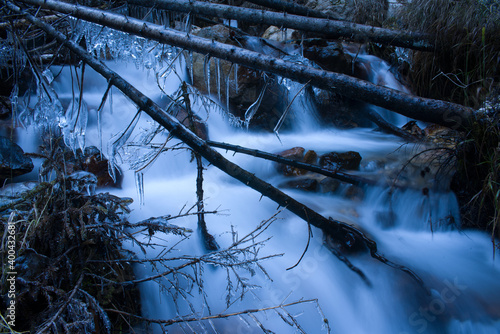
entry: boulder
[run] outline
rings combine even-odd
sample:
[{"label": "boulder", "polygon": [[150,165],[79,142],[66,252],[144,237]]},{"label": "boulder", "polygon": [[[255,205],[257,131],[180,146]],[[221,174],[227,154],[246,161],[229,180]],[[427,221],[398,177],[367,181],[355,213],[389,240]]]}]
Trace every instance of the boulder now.
[{"label": "boulder", "polygon": [[34,167],[32,160],[29,157],[25,156],[24,151],[16,144],[6,137],[0,136],[0,179],[5,179],[10,178],[28,173],[32,171]]},{"label": "boulder", "polygon": [[338,180],[330,177],[325,177],[324,179],[319,182],[319,191],[323,193],[335,193],[339,188],[342,182]]},{"label": "boulder", "polygon": [[320,157],[319,163],[322,168],[328,169],[334,171],[341,169],[351,170],[355,170],[359,169],[360,163],[362,159],[360,153],[352,151],[347,152],[341,153],[336,152],[332,152],[325,154]]},{"label": "boulder", "polygon": [[[192,71],[195,88],[206,95],[210,92],[212,98],[218,100],[223,107],[228,107],[229,111],[240,120],[244,122],[246,110],[259,99],[260,94],[264,91],[259,108],[249,124],[250,128],[272,131],[287,105],[286,100],[282,98],[286,95],[286,89],[278,83],[274,76],[268,75],[267,84],[260,72],[244,66],[232,66],[230,61],[209,59],[202,55],[193,53]],[[231,45],[242,46],[251,50],[258,48],[265,48],[264,52],[269,49],[276,50],[265,46],[259,38],[237,38],[230,29],[222,25],[216,25],[195,30],[192,34]]]},{"label": "boulder", "polygon": [[318,156],[316,152],[312,150],[308,150],[305,154],[303,160],[304,163],[311,164],[316,164],[318,159]]},{"label": "boulder", "polygon": [[318,180],[315,178],[305,177],[301,177],[303,178],[300,178],[284,182],[284,183],[280,184],[280,187],[287,188],[296,189],[306,191],[313,192],[317,191],[318,187]]},{"label": "boulder", "polygon": [[[295,147],[290,149],[277,153],[277,155],[282,157],[296,161],[303,161],[305,149],[302,147]],[[277,164],[276,169],[282,174],[286,176],[296,176],[304,174],[300,172],[300,169],[292,166],[281,164]]]},{"label": "boulder", "polygon": [[425,135],[425,132],[417,125],[416,121],[411,121],[402,126],[402,129],[406,131],[415,137],[421,139],[423,139]]},{"label": "boulder", "polygon": [[282,29],[278,27],[274,26],[271,26],[266,29],[267,30],[263,33],[262,38],[279,42],[285,42],[291,40],[300,40],[301,38],[301,34],[297,30],[291,29]]}]

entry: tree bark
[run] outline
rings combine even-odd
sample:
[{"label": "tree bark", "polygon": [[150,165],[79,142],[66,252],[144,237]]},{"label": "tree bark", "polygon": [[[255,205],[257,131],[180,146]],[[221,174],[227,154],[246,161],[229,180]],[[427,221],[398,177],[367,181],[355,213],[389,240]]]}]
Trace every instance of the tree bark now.
[{"label": "tree bark", "polygon": [[136,5],[156,8],[159,9],[183,12],[245,21],[257,24],[265,24],[288,28],[325,35],[333,39],[342,37],[359,42],[365,42],[370,41],[386,45],[390,45],[426,51],[433,51],[435,47],[430,36],[422,34],[388,29],[370,26],[343,21],[339,21],[280,13],[233,6],[217,4],[206,2],[187,0],[129,0],[126,2]]},{"label": "tree bark", "polygon": [[378,252],[376,242],[367,237],[364,233],[350,225],[333,219],[328,219],[301,203],[297,201],[271,185],[226,159],[220,154],[209,147],[207,143],[195,135],[185,127],[176,119],[167,113],[150,99],[121,77],[95,58],[73,41],[49,25],[43,22],[27,12],[22,10],[8,1],[0,0],[7,8],[16,13],[24,15],[28,20],[51,36],[85,62],[133,101],[137,106],[170,132],[186,144],[195,152],[201,155],[217,168],[274,201],[281,206],[287,209],[310,224],[321,229],[346,249],[362,250],[368,249],[371,256],[388,265],[408,273],[414,279],[423,286],[422,280],[409,269],[391,262]]},{"label": "tree bark", "polygon": [[325,71],[236,47],[215,41],[202,38],[137,19],[82,6],[73,5],[53,0],[19,0],[19,2],[35,5],[67,14],[82,19],[160,42],[229,61],[289,78],[301,83],[308,83],[321,89],[330,90],[347,97],[364,101],[387,109],[417,120],[433,123],[459,130],[467,130],[474,120],[473,109],[456,104],[443,101],[423,98],[414,96],[342,74]]},{"label": "tree bark", "polygon": [[332,17],[323,13],[323,12],[304,6],[300,5],[296,3],[283,0],[246,0],[246,1],[265,7],[292,14],[311,17],[330,19],[340,19],[337,17]]}]

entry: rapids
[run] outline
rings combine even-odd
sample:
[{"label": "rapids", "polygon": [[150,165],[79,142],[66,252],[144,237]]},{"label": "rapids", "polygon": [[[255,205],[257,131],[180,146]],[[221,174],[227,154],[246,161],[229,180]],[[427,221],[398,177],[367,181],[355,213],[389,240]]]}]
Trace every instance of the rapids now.
[{"label": "rapids", "polygon": [[[328,332],[321,311],[327,319],[332,333],[450,333],[500,333],[500,267],[493,253],[490,237],[483,232],[458,230],[460,221],[455,195],[445,189],[431,189],[425,195],[418,186],[393,191],[382,185],[365,189],[363,198],[348,199],[341,193],[313,193],[283,188],[285,192],[323,215],[359,226],[375,240],[382,254],[393,261],[411,268],[424,282],[426,289],[422,288],[408,275],[371,258],[368,254],[348,256],[351,262],[366,274],[371,284],[364,281],[333,255],[324,245],[321,231],[313,228],[308,250],[295,268],[287,270],[298,262],[308,243],[308,228],[306,223],[285,210],[278,212],[278,218],[259,238],[271,238],[260,251],[265,255],[284,254],[261,263],[272,281],[259,269],[252,276],[246,273],[249,283],[259,285],[226,309],[226,270],[215,266],[206,266],[203,273],[205,300],[195,291],[183,297],[162,289],[154,282],[140,283],[143,316],[150,318],[169,319],[194,312],[199,316],[218,313],[269,307],[303,299],[317,299],[321,312],[314,302],[287,307],[305,333]],[[358,151],[363,158],[360,174],[367,177],[382,179],[386,169],[397,172],[415,151],[413,145],[405,145],[396,137],[365,128],[346,130],[324,127],[313,119],[292,131],[281,131],[280,135],[256,133],[230,125],[222,113],[197,105],[197,113],[207,122],[211,140],[229,143],[270,152],[278,152],[298,145],[321,154],[333,151]],[[103,189],[134,200],[129,220],[134,221],[180,212],[183,207],[190,207],[196,204],[196,166],[187,150],[174,150],[162,154],[144,173],[142,187],[137,188],[136,178],[124,162],[121,167],[124,173],[122,189]],[[204,182],[205,209],[219,213],[206,216],[208,229],[223,249],[232,243],[232,228],[241,236],[253,231],[260,222],[276,214],[278,209],[275,203],[205,163]],[[102,128],[103,151],[107,152],[109,140],[125,128],[137,111],[131,102],[114,89],[104,109],[100,126],[95,112],[107,87],[106,81],[87,68],[83,96],[89,108],[89,123],[85,133],[86,145],[102,146],[98,127]],[[185,332],[260,333],[259,323],[277,333],[299,332],[283,322],[277,312],[268,312],[217,320],[209,324],[192,323],[168,327],[169,333]],[[111,66],[140,90],[157,102],[162,103],[162,95],[152,74],[131,64],[108,62]],[[285,180],[275,170],[273,163],[253,157],[219,150],[227,158],[276,186]],[[191,236],[173,247],[168,256],[199,255],[205,252],[197,232],[196,215],[177,219],[172,223],[194,230]],[[62,102],[71,100],[73,83],[70,71],[64,69],[55,79],[52,85]],[[178,236],[157,236],[156,242],[161,244],[144,255],[132,245],[126,245],[140,256],[154,258],[179,240]],[[136,128],[138,133],[152,126],[148,116],[142,115]],[[145,264],[136,267],[138,278],[150,275],[153,269]],[[174,92],[180,81],[172,74],[165,90]],[[388,77],[387,66],[376,66],[378,77]],[[173,297],[179,299],[178,309],[173,306]],[[124,161],[135,156],[122,156]],[[401,123],[397,116],[393,121]]]}]

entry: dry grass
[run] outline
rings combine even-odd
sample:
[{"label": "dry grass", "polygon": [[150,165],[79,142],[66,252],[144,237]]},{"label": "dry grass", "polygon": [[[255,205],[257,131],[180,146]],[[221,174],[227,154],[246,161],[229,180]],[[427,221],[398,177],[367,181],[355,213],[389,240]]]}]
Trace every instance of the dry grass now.
[{"label": "dry grass", "polygon": [[500,71],[500,3],[496,0],[467,0],[463,1],[447,0],[415,0],[404,7],[401,13],[401,21],[404,28],[414,31],[425,32],[434,35],[438,49],[435,53],[417,52],[413,53],[411,76],[414,91],[418,95],[447,100],[477,108],[491,89],[499,83]]}]

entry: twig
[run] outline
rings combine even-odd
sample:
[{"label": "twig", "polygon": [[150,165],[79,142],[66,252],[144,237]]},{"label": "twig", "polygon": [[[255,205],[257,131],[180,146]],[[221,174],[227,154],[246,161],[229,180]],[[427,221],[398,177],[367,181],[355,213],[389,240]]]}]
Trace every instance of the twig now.
[{"label": "twig", "polygon": [[83,280],[85,273],[82,273],[79,278],[76,284],[71,293],[67,299],[52,318],[47,322],[45,324],[42,328],[36,331],[36,334],[45,334],[49,327],[53,325],[55,321],[65,309],[72,299],[77,291],[79,290],[79,286],[80,286]]}]

